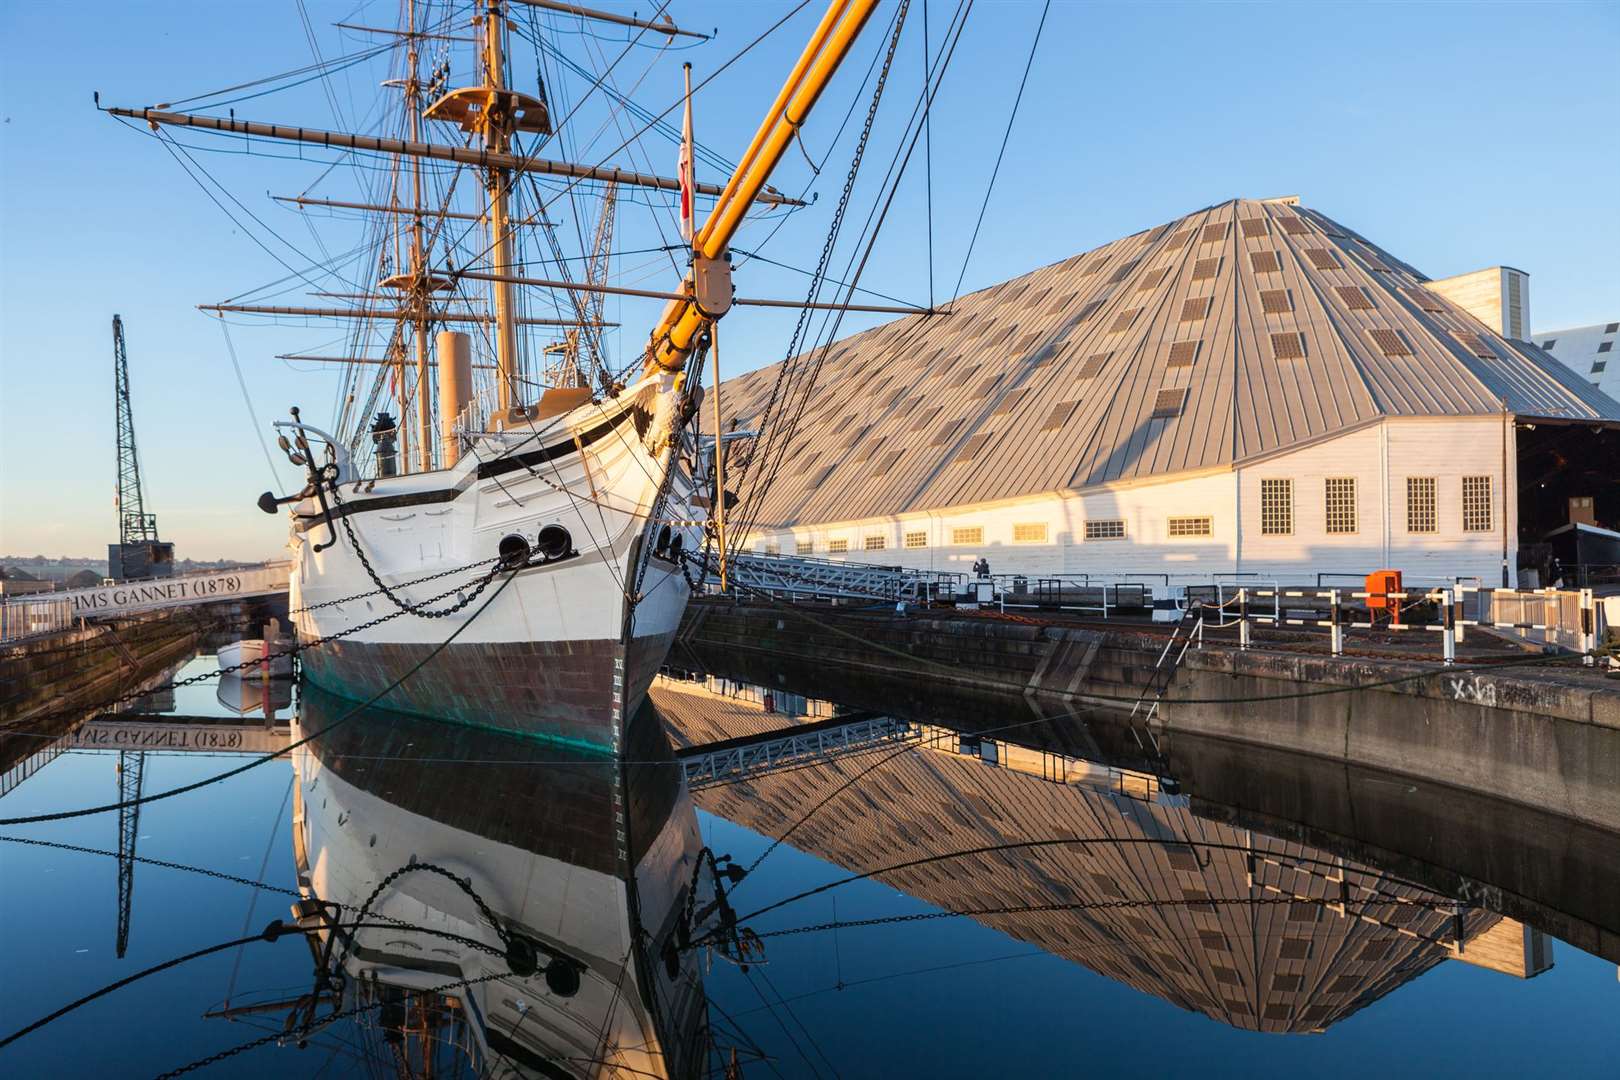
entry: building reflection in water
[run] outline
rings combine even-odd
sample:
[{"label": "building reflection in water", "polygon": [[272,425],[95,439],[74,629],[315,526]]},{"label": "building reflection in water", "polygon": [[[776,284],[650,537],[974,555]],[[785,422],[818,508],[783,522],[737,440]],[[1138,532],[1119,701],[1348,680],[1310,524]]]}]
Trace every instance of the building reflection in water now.
[{"label": "building reflection in water", "polygon": [[[414,1076],[440,1070],[451,1061],[491,1076],[696,1075],[707,1055],[706,1006],[695,953],[673,948],[701,845],[691,802],[655,716],[643,708],[626,730],[624,763],[505,734],[372,710],[345,721],[293,752],[296,787],[294,843],[300,890],[307,899],[342,905],[336,922],[398,923],[345,936],[324,931],[313,938],[342,976],[322,994],[321,1012],[374,1004],[369,1033]],[[307,688],[293,739],[331,725],[353,705]],[[511,968],[512,948],[480,910],[480,901],[528,956]],[[322,922],[314,903],[305,903],[309,926]],[[463,978],[471,985],[441,989]]]},{"label": "building reflection in water", "polygon": [[[1186,796],[1166,791],[1154,776],[916,724],[909,748],[843,757],[702,788],[695,794],[702,808],[776,839],[812,808],[820,807],[791,833],[791,845],[857,874],[867,874],[930,905],[972,915],[978,922],[1182,1007],[1242,1029],[1293,1033],[1322,1031],[1451,958],[1526,978],[1551,966],[1551,942],[1539,931],[1313,848],[1196,816]],[[691,684],[660,680],[652,698],[673,725],[699,728],[707,738],[748,721],[747,696],[708,694]],[[1010,847],[889,870],[898,863],[1000,845]]]}]

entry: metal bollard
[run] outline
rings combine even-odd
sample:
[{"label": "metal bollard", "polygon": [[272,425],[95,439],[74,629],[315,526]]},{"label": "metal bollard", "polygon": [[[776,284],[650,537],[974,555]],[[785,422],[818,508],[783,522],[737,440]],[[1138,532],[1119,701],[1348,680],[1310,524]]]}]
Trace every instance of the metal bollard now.
[{"label": "metal bollard", "polygon": [[1583,655],[1583,665],[1590,667],[1595,666],[1596,634],[1596,617],[1594,595],[1592,588],[1580,590],[1580,649]]},{"label": "metal bollard", "polygon": [[1251,630],[1248,612],[1247,592],[1246,588],[1240,588],[1238,593],[1239,627],[1239,640],[1240,650],[1247,650],[1251,645]]},{"label": "metal bollard", "polygon": [[1454,591],[1449,588],[1439,589],[1442,599],[1443,639],[1444,661],[1445,665],[1454,665],[1456,657],[1455,609],[1452,600]]},{"label": "metal bollard", "polygon": [[1330,589],[1331,654],[1335,656],[1342,656],[1344,649],[1344,629],[1341,617],[1340,594],[1338,589]]}]

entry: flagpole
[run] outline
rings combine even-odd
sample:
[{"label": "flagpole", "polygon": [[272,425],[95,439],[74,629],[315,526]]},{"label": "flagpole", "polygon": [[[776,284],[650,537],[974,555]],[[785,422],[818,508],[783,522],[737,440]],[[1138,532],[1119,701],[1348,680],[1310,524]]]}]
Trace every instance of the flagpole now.
[{"label": "flagpole", "polygon": [[[721,382],[717,322],[711,319],[708,326],[713,367],[714,464],[715,492],[712,507],[715,522],[719,577],[722,593],[728,590],[728,565],[725,529],[724,442],[722,429]],[[692,113],[691,64],[683,64],[684,89],[683,130],[678,174],[681,188],[681,228],[683,240],[688,246],[689,263],[695,256],[691,249],[695,235],[695,211],[694,142]]]}]

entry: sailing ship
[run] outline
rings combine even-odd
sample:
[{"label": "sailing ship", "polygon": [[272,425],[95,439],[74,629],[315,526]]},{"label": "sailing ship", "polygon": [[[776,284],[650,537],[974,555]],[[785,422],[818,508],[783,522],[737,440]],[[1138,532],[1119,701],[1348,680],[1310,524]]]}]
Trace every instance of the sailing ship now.
[{"label": "sailing ship", "polygon": [[[706,455],[695,438],[702,362],[733,299],[728,246],[752,209],[793,203],[766,183],[876,6],[876,0],[832,0],[725,186],[694,183],[689,82],[678,179],[541,157],[564,124],[541,85],[532,93],[512,86],[511,35],[544,42],[513,11],[541,9],[618,23],[641,35],[702,37],[669,22],[626,17],[550,0],[478,0],[471,41],[457,34],[453,5],[422,21],[426,0],[403,0],[404,26],[380,34],[403,55],[403,71],[384,85],[404,102],[399,137],[331,131],[157,107],[106,110],[161,130],[211,131],[263,142],[311,144],[390,165],[371,201],[296,198],[301,205],[365,213],[375,219],[378,280],[359,293],[321,293],[351,307],[300,307],[233,302],[203,306],[207,312],[347,319],[356,353],[373,337],[387,341],[381,356],[346,356],[346,392],[329,431],[294,412],[278,441],[309,481],[299,493],[261,496],[261,509],[290,516],[292,618],[299,637],[306,679],[341,696],[407,712],[528,733],[570,745],[617,753],[624,717],[637,707],[672,641],[691,589],[685,563],[703,543],[714,482],[697,474]],[[644,188],[680,192],[686,264],[674,291],[616,290],[605,282],[617,192]],[[668,300],[643,349],[617,370],[605,356],[603,298],[617,291]],[[592,191],[602,201],[585,281],[570,279],[548,205]],[[452,87],[448,48],[468,40],[477,53],[477,83]],[[545,241],[558,278],[527,277],[520,249]],[[563,293],[569,306],[555,318],[532,315],[538,296]],[[713,197],[712,211],[698,228],[692,205],[696,195]],[[549,345],[534,339],[536,327],[567,332]],[[476,186],[480,201],[474,211],[456,211]],[[378,407],[387,389],[395,411]]]},{"label": "sailing ship", "polygon": [[[354,707],[316,689],[302,697],[294,738],[314,737],[292,753],[294,784],[293,851],[301,900],[294,912],[320,963],[312,992],[287,1003],[289,1030],[309,1039],[341,1014],[359,1019],[358,1044],[389,1046],[400,1076],[475,1075],[490,1077],[702,1076],[712,1051],[699,952],[681,945],[692,938],[693,913],[713,908],[716,893],[690,797],[650,701],[631,716],[626,728],[640,765],[500,733],[366,708],[339,726],[333,722]],[[616,817],[613,796],[622,787],[631,793],[629,815]],[[434,782],[421,783],[421,756],[434,758]]]}]

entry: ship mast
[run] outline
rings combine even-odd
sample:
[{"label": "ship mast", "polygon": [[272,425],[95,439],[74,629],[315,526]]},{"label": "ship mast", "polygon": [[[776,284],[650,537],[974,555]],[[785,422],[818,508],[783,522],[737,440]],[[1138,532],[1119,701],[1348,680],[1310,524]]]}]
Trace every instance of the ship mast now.
[{"label": "ship mast", "polygon": [[[501,154],[508,153],[510,128],[506,108],[501,107],[504,74],[502,34],[503,24],[502,0],[486,0],[484,55],[487,95],[486,115],[483,130],[486,149]],[[496,281],[494,286],[497,381],[497,402],[501,417],[521,402],[517,387],[517,349],[515,289],[509,281]],[[493,273],[506,278],[512,275],[512,238],[508,223],[508,170],[493,165],[486,170],[486,184],[489,196],[489,224]]]},{"label": "ship mast", "polygon": [[[423,240],[423,191],[421,158],[411,157],[412,177],[411,260],[412,282],[411,308],[414,316],[414,346],[416,367],[417,433],[419,469],[424,472],[432,470],[434,440],[430,437],[431,421],[430,381],[428,375],[428,322],[427,318],[429,277],[426,270]],[[420,141],[421,93],[418,41],[416,34],[416,1],[407,0],[407,66],[406,103],[411,142]]]}]

